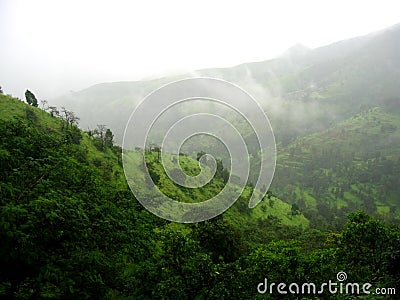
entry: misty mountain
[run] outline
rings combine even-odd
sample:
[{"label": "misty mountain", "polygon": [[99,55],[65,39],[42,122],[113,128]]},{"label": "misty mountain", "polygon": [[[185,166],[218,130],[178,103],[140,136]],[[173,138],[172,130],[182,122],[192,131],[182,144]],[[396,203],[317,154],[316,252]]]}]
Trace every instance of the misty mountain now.
[{"label": "misty mountain", "polygon": [[165,84],[178,79],[199,76],[215,77],[237,84],[254,96],[261,104],[270,118],[278,142],[286,144],[298,136],[325,129],[357,113],[376,106],[397,106],[400,90],[400,26],[396,25],[381,31],[339,42],[312,50],[300,45],[296,45],[277,58],[265,61],[248,63],[229,68],[204,69],[187,74],[144,81],[104,83],[51,100],[57,105],[63,105],[77,113],[81,118],[81,129],[95,128],[97,124],[106,124],[115,134],[116,142],[121,142],[125,125],[136,104],[149,93]]},{"label": "misty mountain", "polygon": [[[147,81],[104,83],[52,100],[51,104],[63,106],[79,115],[84,130],[104,124],[111,128],[117,141],[121,141],[125,125],[136,104],[154,89],[177,79],[198,76],[217,77],[236,83],[256,97],[269,116],[278,142],[276,172],[272,183],[259,205],[250,210],[248,206],[250,195],[262,191],[253,186],[258,164],[261,160],[254,134],[234,119],[244,131],[243,139],[249,143],[250,178],[236,202],[225,212],[214,219],[192,224],[181,224],[160,219],[142,207],[132,187],[155,207],[166,210],[169,205],[154,196],[150,181],[141,182],[145,167],[158,190],[178,202],[196,203],[217,195],[228,185],[239,191],[240,178],[229,183],[229,171],[223,159],[216,161],[215,176],[205,185],[196,189],[184,187],[171,180],[165,167],[177,162],[186,175],[196,176],[202,168],[200,153],[189,153],[196,145],[179,153],[167,153],[165,164],[156,143],[143,152],[127,150],[113,144],[113,134],[108,130],[84,132],[77,127],[68,110],[60,114],[24,103],[10,96],[0,95],[0,242],[0,298],[13,299],[165,299],[260,299],[260,276],[275,282],[338,282],[340,274],[349,274],[349,282],[370,282],[376,287],[384,287],[390,296],[400,289],[400,177],[400,24],[382,31],[311,50],[297,44],[275,59],[239,65],[231,68],[210,69]],[[211,141],[199,138],[207,153],[218,149]],[[191,106],[176,111],[172,117],[181,117],[192,112]],[[321,296],[325,299],[344,298],[333,293]],[[205,175],[211,174],[213,168],[204,161]],[[291,299],[297,299],[298,295],[285,295]],[[203,109],[212,111],[213,107],[207,105]],[[234,115],[226,113],[228,121]]]}]

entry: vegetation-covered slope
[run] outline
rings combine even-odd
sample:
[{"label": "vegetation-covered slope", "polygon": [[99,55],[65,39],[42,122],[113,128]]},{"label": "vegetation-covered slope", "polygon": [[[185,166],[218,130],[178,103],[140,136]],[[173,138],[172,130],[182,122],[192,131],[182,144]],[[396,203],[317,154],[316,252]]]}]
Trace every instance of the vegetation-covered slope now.
[{"label": "vegetation-covered slope", "polygon": [[82,125],[83,129],[93,128],[98,124],[108,124],[115,133],[117,142],[121,144],[123,131],[130,114],[138,102],[155,89],[165,84],[178,79],[196,76],[207,76],[224,79],[239,85],[255,97],[262,105],[270,118],[278,142],[286,144],[299,136],[326,129],[333,125],[369,108],[399,102],[400,86],[399,72],[400,64],[400,26],[398,25],[379,32],[343,41],[308,51],[291,51],[275,59],[259,62],[247,63],[230,68],[209,69],[197,71],[193,73],[145,81],[108,83],[100,84],[78,92],[74,92],[54,100],[58,104],[67,105],[82,117]]},{"label": "vegetation-covered slope", "polygon": [[335,226],[338,222],[344,222],[347,213],[356,209],[363,209],[369,213],[378,215],[388,220],[399,219],[400,184],[398,175],[400,174],[400,118],[397,113],[387,112],[380,108],[373,108],[338,124],[333,128],[298,139],[282,150],[279,156],[277,170],[273,185],[274,192],[292,203],[297,203],[301,209],[311,219],[318,217],[317,222],[321,222],[321,216],[328,220],[327,225]]},{"label": "vegetation-covered slope", "polygon": [[[283,226],[288,226],[287,230],[294,226],[303,229],[308,227],[308,220],[301,214],[297,211],[293,211],[292,206],[286,203],[269,192],[259,205],[253,209],[248,209],[248,202],[253,191],[251,187],[246,186],[241,196],[233,206],[224,213],[224,219],[239,230],[248,230],[249,227],[254,227],[254,231],[260,222],[267,222],[271,220]],[[146,160],[147,166],[154,181],[162,193],[177,201],[189,203],[205,201],[215,196],[222,190],[225,185],[224,175],[217,172],[215,176],[209,183],[202,187],[196,188],[184,188],[174,183],[165,172],[163,166],[159,160],[157,152],[149,152],[146,156]],[[180,155],[179,160],[183,170],[189,175],[196,175],[200,172],[199,162],[185,155]],[[132,166],[139,169],[141,163],[138,152],[133,151],[124,156]],[[130,182],[140,193],[146,196],[147,186],[138,186],[133,178]],[[263,234],[273,236],[275,233],[267,231]],[[152,195],[149,191],[147,195]],[[207,173],[207,167],[204,167],[206,171]]]},{"label": "vegetation-covered slope", "polygon": [[95,148],[93,142],[75,126],[38,109],[6,96],[0,95],[0,162],[1,167],[0,178],[1,209],[0,214],[0,295],[4,298],[28,299],[33,298],[95,298],[121,286],[123,273],[119,269],[128,257],[139,258],[146,245],[138,246],[144,239],[142,227],[149,223],[137,225],[137,221],[140,217],[140,209],[125,186],[121,188],[118,172],[121,168],[117,163],[117,156],[109,149],[101,153]]},{"label": "vegetation-covered slope", "polygon": [[[93,135],[82,132],[76,126],[8,96],[0,95],[0,297],[6,299],[234,299],[273,298],[281,296],[275,291],[271,296],[257,294],[257,285],[267,277],[270,282],[310,282],[321,283],[336,279],[336,273],[345,270],[352,282],[370,282],[375,287],[399,287],[399,228],[387,225],[361,212],[351,214],[342,232],[334,233],[307,228],[307,221],[303,216],[295,214],[292,207],[271,194],[254,210],[247,209],[246,191],[242,198],[222,216],[199,224],[187,225],[169,223],[147,212],[133,197],[123,179],[119,149]],[[150,159],[166,193],[175,191],[154,161],[156,154],[150,152]],[[198,167],[196,160],[185,158],[184,165],[189,173],[194,173]],[[223,178],[216,178],[208,193],[216,192]],[[184,201],[195,201],[198,194],[180,194]],[[326,293],[323,297],[337,299],[335,295]],[[298,295],[289,295],[285,298],[296,299]]]}]

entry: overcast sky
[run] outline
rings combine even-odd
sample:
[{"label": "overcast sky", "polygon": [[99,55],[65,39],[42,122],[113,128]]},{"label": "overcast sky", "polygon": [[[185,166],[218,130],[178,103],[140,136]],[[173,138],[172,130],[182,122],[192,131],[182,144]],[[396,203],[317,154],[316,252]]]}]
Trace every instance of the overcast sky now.
[{"label": "overcast sky", "polygon": [[0,84],[5,92],[22,98],[25,90],[29,88],[41,99],[49,99],[73,90],[79,90],[100,82],[127,81],[204,68],[231,66],[245,62],[265,60],[278,55],[294,44],[300,43],[312,48],[328,44],[339,40],[369,33],[400,22],[400,4],[396,1],[309,1],[305,0],[299,1],[223,1],[219,0],[203,1],[126,1],[24,0],[0,0]]}]

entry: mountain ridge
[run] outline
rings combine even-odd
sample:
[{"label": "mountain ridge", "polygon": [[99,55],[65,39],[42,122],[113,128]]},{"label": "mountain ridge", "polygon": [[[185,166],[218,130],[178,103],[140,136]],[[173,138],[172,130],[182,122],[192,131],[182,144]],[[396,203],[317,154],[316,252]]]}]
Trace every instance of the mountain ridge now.
[{"label": "mountain ridge", "polygon": [[[313,132],[313,127],[326,129],[330,122],[336,122],[368,107],[380,106],[382,98],[393,98],[400,93],[400,81],[397,68],[400,64],[400,25],[398,24],[378,32],[334,43],[308,51],[306,54],[294,57],[280,57],[264,61],[245,63],[229,68],[204,69],[184,74],[143,81],[126,81],[114,83],[101,83],[80,91],[53,100],[55,104],[66,106],[82,117],[82,128],[95,128],[97,124],[106,123],[115,133],[117,143],[121,142],[125,124],[137,103],[153,90],[171,81],[196,76],[202,76],[220,78],[237,84],[254,96],[262,105],[271,119],[273,127],[277,129],[277,140],[287,142],[294,137],[290,131],[300,134]],[[301,110],[311,110],[315,116],[306,125],[299,120]],[[283,118],[293,123],[287,131],[281,134]],[[317,119],[328,110],[330,115],[324,123]],[[300,133],[299,128],[303,128]]]}]

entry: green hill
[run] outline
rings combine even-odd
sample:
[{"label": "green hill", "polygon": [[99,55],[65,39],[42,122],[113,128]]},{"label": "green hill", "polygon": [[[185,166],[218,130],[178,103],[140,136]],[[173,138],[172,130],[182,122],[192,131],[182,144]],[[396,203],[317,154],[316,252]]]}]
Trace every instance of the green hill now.
[{"label": "green hill", "polygon": [[[387,220],[399,220],[399,183],[396,178],[399,171],[398,161],[399,153],[398,130],[400,115],[400,85],[398,73],[400,65],[400,26],[396,25],[384,30],[314,49],[297,46],[275,59],[258,62],[246,63],[230,68],[209,69],[197,71],[195,75],[216,77],[236,83],[251,93],[259,100],[270,119],[277,143],[278,156],[276,173],[271,188],[274,194],[290,205],[296,204],[311,223],[312,227],[325,228],[340,228],[345,221],[348,213],[359,208]],[[116,142],[121,141],[124,126],[135,104],[148,93],[164,84],[188,76],[183,75],[153,80],[133,82],[105,83],[59,98],[55,102],[67,104],[80,115],[84,116],[83,129],[105,123],[115,130]],[[255,136],[245,130],[243,137],[250,141]],[[257,152],[251,149],[252,162],[258,162]],[[206,151],[217,148],[212,144],[203,143]],[[250,175],[250,182],[255,182],[256,172]],[[221,157],[225,163],[227,157]]]},{"label": "green hill", "polygon": [[358,114],[342,122],[330,129],[300,138],[283,149],[279,155],[277,169],[272,187],[277,194],[290,201],[297,203],[303,210],[314,211],[318,214],[327,217],[330,221],[335,215],[341,217],[343,221],[347,212],[357,209],[362,209],[386,219],[399,219],[400,215],[399,204],[400,195],[398,175],[400,171],[400,116],[396,113],[378,108],[374,108]]},{"label": "green hill", "polygon": [[[245,187],[244,191],[236,203],[223,214],[225,220],[235,228],[241,231],[247,231],[250,227],[264,236],[270,238],[276,234],[276,230],[267,229],[268,223],[281,226],[286,230],[290,230],[290,227],[297,227],[301,229],[307,229],[309,222],[301,213],[292,211],[292,205],[285,202],[272,194],[268,194],[260,204],[252,209],[248,209],[248,203],[252,191],[252,187]],[[151,152],[146,155],[147,165],[153,177],[157,177],[156,184],[162,193],[177,201],[189,203],[204,201],[211,198],[219,193],[225,185],[223,179],[217,175],[206,185],[202,187],[194,189],[188,188],[183,188],[173,182],[166,174],[161,163],[157,161],[158,152]],[[187,156],[180,156],[179,161],[186,174],[191,175],[197,175],[200,170],[198,161]],[[127,156],[130,164],[135,168],[139,169],[141,162],[139,153],[132,151]],[[135,185],[135,178],[129,179],[138,191],[145,196],[148,188]],[[260,223],[264,223],[265,226],[257,227]],[[149,191],[147,194],[152,195]],[[235,189],[235,185],[231,188]]]},{"label": "green hill", "polygon": [[[238,201],[222,215],[214,219],[196,224],[180,224],[168,222],[151,214],[140,205],[132,195],[122,174],[121,148],[110,143],[112,135],[109,131],[82,132],[66,115],[55,116],[8,96],[0,95],[0,298],[5,299],[249,299],[264,297],[257,292],[257,286],[266,276],[273,282],[327,282],[335,279],[339,271],[346,270],[354,282],[370,282],[377,286],[399,288],[399,229],[376,220],[362,212],[349,214],[347,223],[338,233],[318,230],[315,225],[311,229],[299,206],[287,204],[270,192],[256,208],[248,209],[248,198],[252,187],[247,187]],[[165,193],[182,201],[193,202],[218,192],[223,184],[224,176],[217,176],[205,187],[196,191],[189,191],[172,184],[157,161],[157,152],[147,154],[151,172]],[[377,109],[341,125],[350,130],[364,130],[363,122],[375,122],[374,117],[389,120],[390,115]],[[198,174],[198,160],[183,156],[182,165],[187,174]],[[379,128],[387,134],[395,133],[393,125],[382,121]],[[327,132],[325,137],[309,136],[304,141],[321,139],[326,141],[336,132]],[[131,157],[133,163],[140,163],[133,151]],[[383,152],[389,159],[398,152]],[[304,157],[309,153],[306,147],[301,147]],[[378,131],[371,125],[371,132]]]},{"label": "green hill", "polygon": [[[115,266],[122,264],[127,256],[137,257],[132,247],[141,234],[133,224],[134,213],[138,208],[133,198],[126,190],[126,185],[122,181],[122,169],[118,162],[118,157],[113,148],[99,150],[93,138],[82,132],[73,124],[7,96],[0,95],[0,239],[1,243],[0,258],[0,297],[17,299],[48,298],[95,298],[108,292],[110,286],[116,285],[121,278],[121,273],[116,272]],[[121,248],[125,249],[125,254],[118,254]]]},{"label": "green hill", "polygon": [[[17,117],[24,120],[32,121],[32,125],[39,130],[50,134],[58,138],[62,138],[72,130],[77,130],[80,137],[75,147],[76,154],[81,155],[80,160],[103,172],[105,178],[122,185],[125,180],[123,173],[122,167],[118,160],[117,154],[110,148],[106,148],[103,152],[96,148],[96,141],[86,133],[81,131],[74,127],[69,129],[63,129],[64,121],[59,118],[53,117],[48,113],[40,109],[29,106],[22,102],[7,96],[0,95],[1,99],[0,106],[2,112],[0,115],[0,120],[9,121]],[[250,193],[250,188],[246,187],[244,192],[237,205],[227,211],[226,216],[228,220],[238,227],[246,227],[246,224],[252,224],[260,219],[275,218],[281,221],[283,225],[294,226],[299,226],[305,228],[308,226],[308,221],[301,215],[292,215],[291,206],[275,196],[270,196],[271,200],[275,204],[271,205],[263,203],[254,209],[249,209],[247,201]],[[179,201],[185,202],[202,201],[206,200],[217,194],[224,185],[222,178],[217,178],[203,188],[186,190],[182,190],[167,177],[160,162],[155,164],[157,153],[154,152],[147,156],[147,162],[153,164],[153,172],[161,176],[158,184],[163,192],[167,195]],[[181,160],[183,169],[188,175],[196,175],[199,171],[198,162],[188,156],[184,156]],[[140,162],[134,152],[132,157],[131,155],[132,164],[138,166]],[[145,191],[147,187],[142,187]]]},{"label": "green hill", "polygon": [[[277,58],[265,61],[246,63],[230,68],[216,68],[196,71],[194,75],[219,78],[230,81],[244,88],[260,102],[270,118],[278,143],[286,144],[298,137],[325,129],[369,108],[380,106],[398,106],[400,89],[398,70],[400,66],[400,26],[396,25],[381,31],[314,49],[290,51]],[[117,142],[121,143],[125,125],[135,105],[149,93],[165,84],[182,78],[193,77],[192,73],[162,78],[147,81],[104,83],[51,100],[56,104],[66,105],[82,117],[82,128],[95,128],[97,124],[107,124],[115,133]]]},{"label": "green hill", "polygon": [[[89,293],[91,297],[110,292],[105,288],[112,286],[117,290],[119,285],[126,284],[126,268],[134,267],[134,261],[142,261],[154,244],[149,237],[156,232],[171,230],[177,234],[198,235],[196,227],[165,222],[144,210],[131,194],[123,176],[120,147],[108,145],[97,135],[79,130],[76,125],[66,121],[62,114],[55,116],[36,107],[31,106],[9,96],[0,95],[0,160],[1,164],[0,183],[0,238],[2,246],[0,253],[0,295],[13,295],[12,298],[57,298],[67,294],[80,298]],[[255,243],[262,241],[268,241],[297,234],[308,227],[308,220],[301,214],[294,214],[290,205],[272,195],[253,210],[247,207],[251,188],[246,188],[238,202],[214,223],[222,230],[236,232],[242,236],[249,232],[253,234],[226,254],[219,254],[231,259]],[[215,178],[212,183],[201,189],[188,192],[173,184],[156,160],[156,153],[149,153],[148,158],[153,174],[158,174],[160,186],[165,193],[182,201],[200,201],[218,192],[224,184],[222,178]],[[198,161],[184,156],[181,161],[185,172],[192,175],[198,173]]]},{"label": "green hill", "polygon": [[[138,203],[127,185],[122,165],[121,148],[113,144],[113,133],[101,124],[108,124],[119,142],[126,121],[133,105],[154,88],[185,75],[143,82],[102,84],[57,100],[82,117],[80,127],[92,129],[85,132],[80,129],[73,112],[64,109],[50,113],[0,93],[0,298],[13,299],[253,299],[269,297],[256,292],[257,284],[267,277],[272,282],[335,282],[338,271],[346,271],[353,282],[370,282],[375,287],[400,288],[400,245],[398,224],[400,219],[400,181],[400,108],[399,104],[400,26],[395,26],[384,31],[311,50],[298,46],[275,60],[244,64],[233,68],[201,70],[198,75],[218,77],[237,83],[260,99],[270,118],[277,140],[278,155],[276,172],[270,191],[255,209],[248,209],[248,199],[252,190],[251,181],[234,205],[217,218],[196,224],[183,224],[168,222],[151,214]],[[148,151],[146,155],[148,169],[161,191],[175,200],[185,202],[199,202],[214,196],[223,188],[226,174],[219,173],[206,186],[196,189],[183,188],[175,184],[167,177],[155,151]],[[190,155],[180,155],[181,166],[188,175],[197,175],[200,163]],[[127,157],[133,167],[141,167],[138,152],[131,151]],[[244,137],[251,145],[254,137],[250,131],[244,130]],[[257,166],[257,150],[252,149],[251,159]],[[136,186],[144,194],[148,193],[146,186]],[[208,143],[202,150],[210,150],[215,145]],[[328,294],[323,299],[338,299]]]}]

